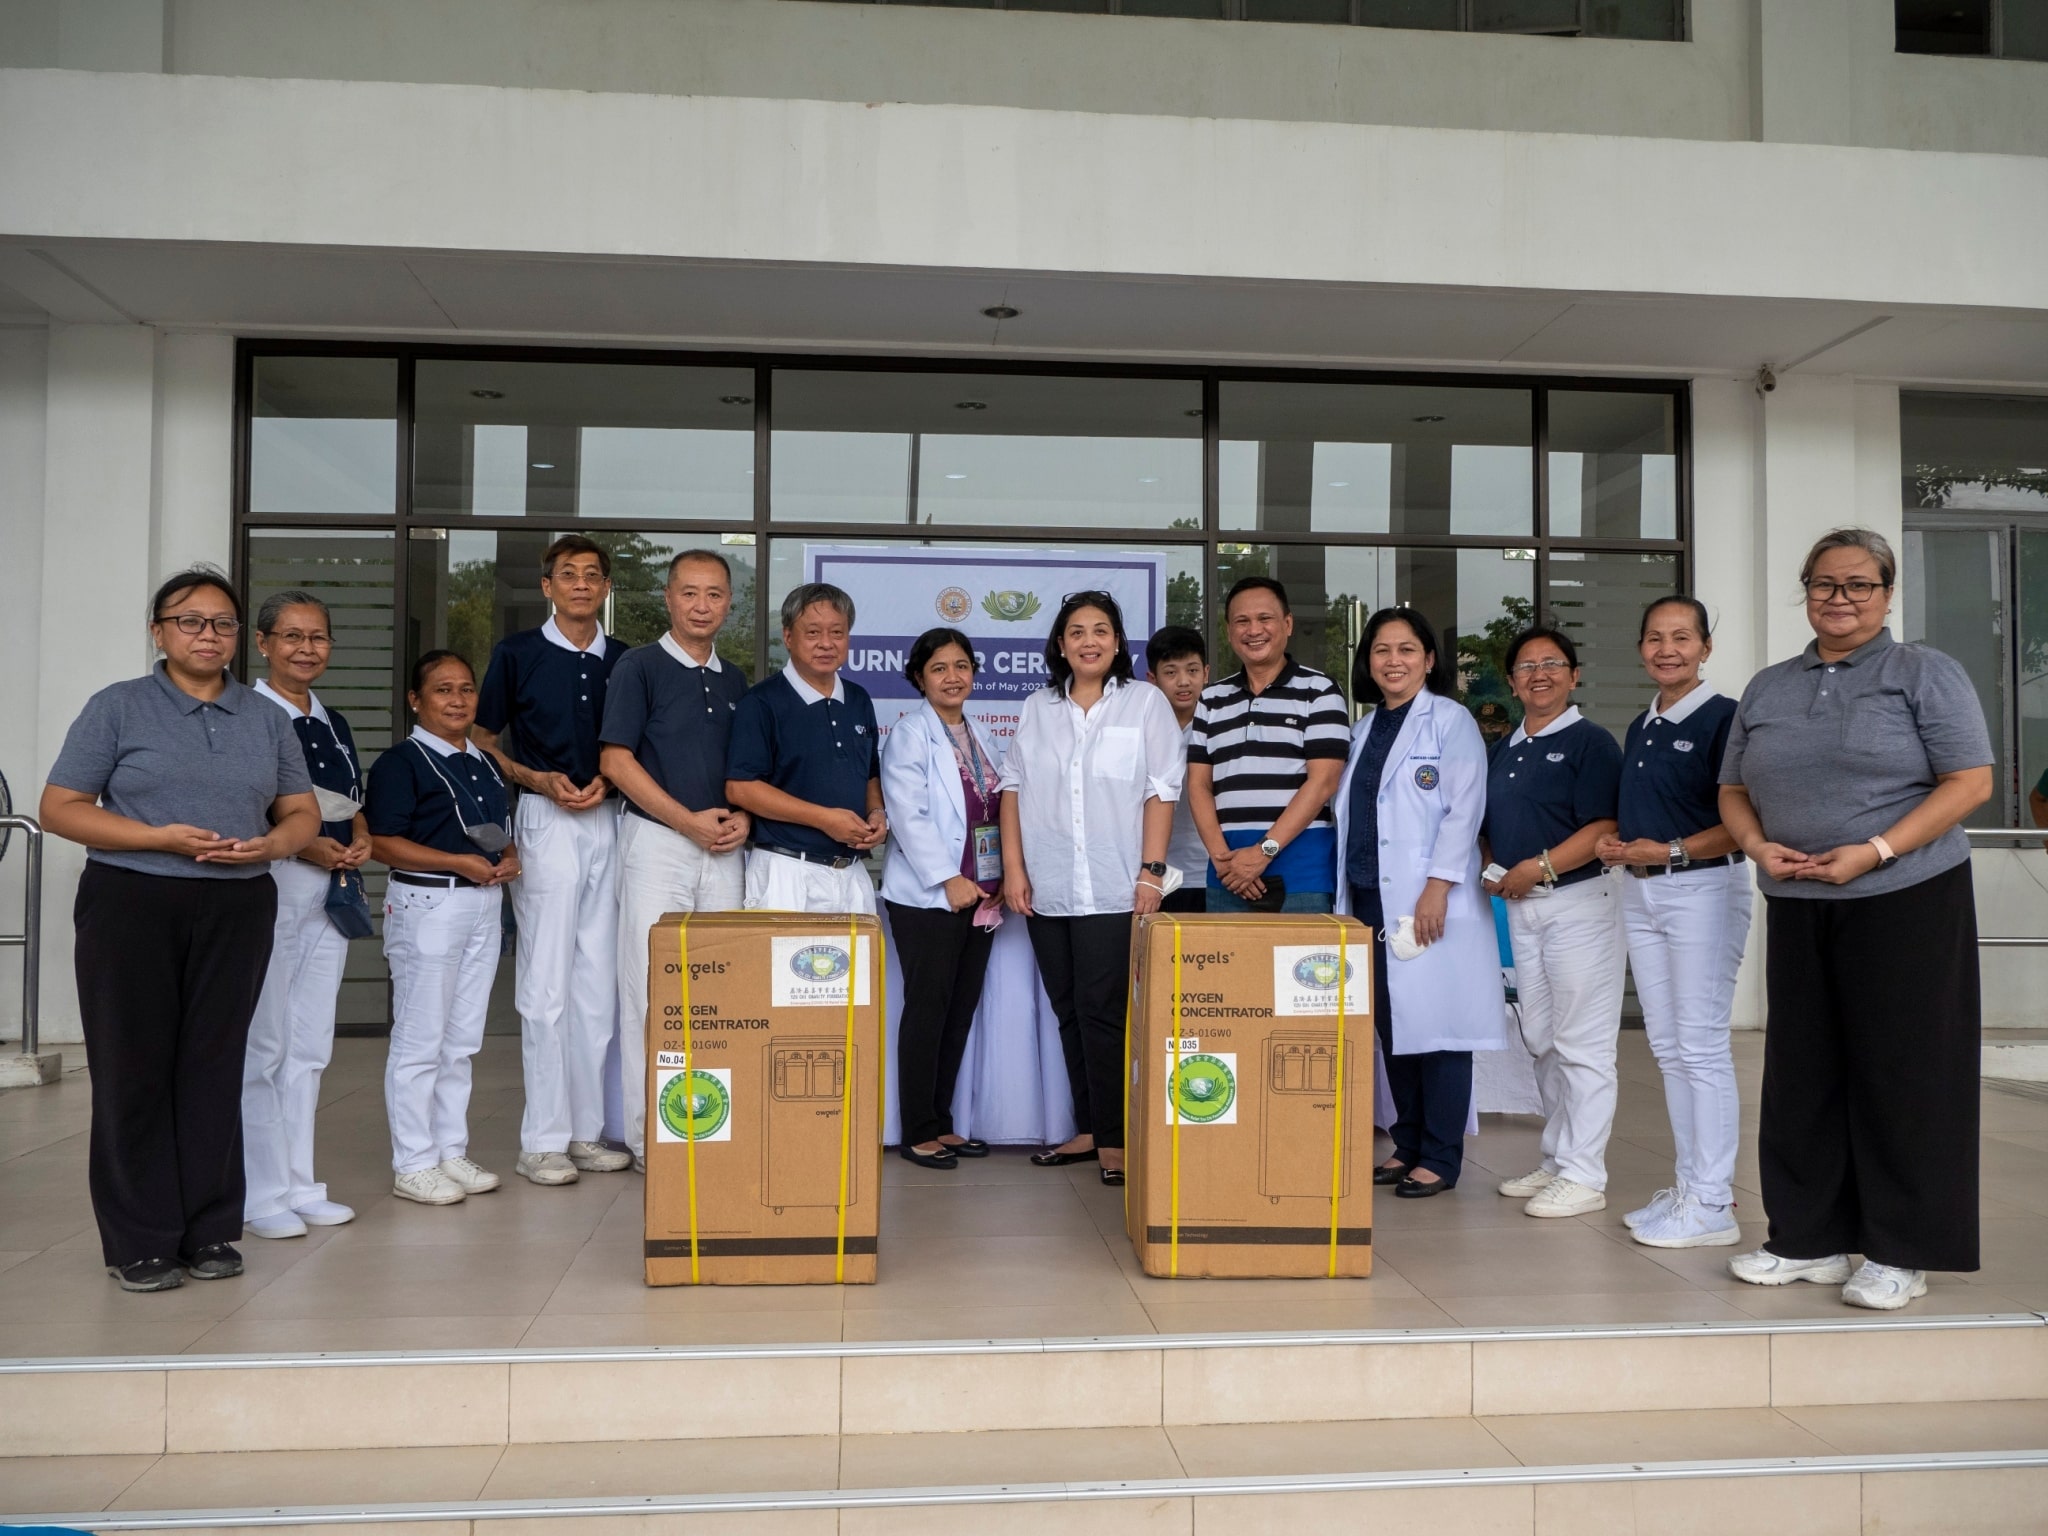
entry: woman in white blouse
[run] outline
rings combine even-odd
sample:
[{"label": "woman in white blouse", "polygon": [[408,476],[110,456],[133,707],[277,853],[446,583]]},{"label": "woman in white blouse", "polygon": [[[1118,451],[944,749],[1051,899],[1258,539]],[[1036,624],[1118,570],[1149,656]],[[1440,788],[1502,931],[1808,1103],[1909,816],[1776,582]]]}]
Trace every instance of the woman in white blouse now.
[{"label": "woman in white blouse", "polygon": [[1071,593],[1061,604],[1045,651],[1053,682],[1027,699],[1002,771],[1003,898],[1009,909],[1025,917],[1045,988],[1059,1021],[1078,1132],[1066,1144],[1032,1158],[1042,1167],[1099,1159],[1104,1184],[1123,1184],[1123,1035],[1134,915],[1158,910],[1164,894],[1165,853],[1184,771],[1178,726],[1163,693],[1135,679],[1121,611],[1109,593]]}]

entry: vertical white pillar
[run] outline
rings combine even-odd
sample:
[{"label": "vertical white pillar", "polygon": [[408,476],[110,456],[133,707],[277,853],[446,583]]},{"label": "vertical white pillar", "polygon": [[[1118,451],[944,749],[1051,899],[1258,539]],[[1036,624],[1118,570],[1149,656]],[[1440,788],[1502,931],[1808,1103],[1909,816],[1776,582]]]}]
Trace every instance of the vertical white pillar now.
[{"label": "vertical white pillar", "polygon": [[[40,576],[43,535],[45,402],[48,344],[47,328],[0,329],[0,549],[6,549],[10,566],[20,575],[0,613],[0,653],[10,660],[0,671],[0,765],[18,812],[33,814],[40,783],[36,725],[41,664],[40,635],[42,600]],[[23,924],[22,845],[19,839],[0,866],[0,930],[20,933]],[[21,951],[0,950],[0,1037],[18,1042],[21,1032],[19,996]]]},{"label": "vertical white pillar", "polygon": [[161,336],[157,370],[157,512],[154,569],[161,574],[201,560],[231,570],[231,523],[234,339],[222,333],[168,333]]}]

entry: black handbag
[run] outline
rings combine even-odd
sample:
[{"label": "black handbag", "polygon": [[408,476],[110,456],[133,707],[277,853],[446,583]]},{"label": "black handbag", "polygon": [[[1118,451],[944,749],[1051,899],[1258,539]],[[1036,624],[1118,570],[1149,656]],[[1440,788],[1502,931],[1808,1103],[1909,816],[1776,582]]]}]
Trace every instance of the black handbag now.
[{"label": "black handbag", "polygon": [[345,939],[369,938],[373,933],[372,917],[362,876],[358,870],[332,870],[324,905],[327,919]]}]

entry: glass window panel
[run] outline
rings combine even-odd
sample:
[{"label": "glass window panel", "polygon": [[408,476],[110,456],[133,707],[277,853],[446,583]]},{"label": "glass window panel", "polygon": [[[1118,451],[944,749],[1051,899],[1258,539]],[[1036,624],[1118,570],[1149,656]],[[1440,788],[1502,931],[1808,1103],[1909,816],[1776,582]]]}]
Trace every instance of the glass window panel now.
[{"label": "glass window panel", "polygon": [[1667,394],[1555,390],[1549,391],[1548,474],[1551,534],[1558,537],[1677,539],[1678,515],[1675,396]]},{"label": "glass window panel", "polygon": [[1358,21],[1364,25],[1413,29],[1456,30],[1460,28],[1459,0],[1359,0]]},{"label": "glass window panel", "polygon": [[1226,382],[1221,386],[1220,513],[1224,530],[1268,531],[1527,535],[1532,527],[1532,396],[1528,390],[1425,386]]},{"label": "glass window panel", "polygon": [[394,511],[397,456],[396,410],[398,367],[396,359],[259,356],[252,360],[249,505],[251,514],[391,515]]},{"label": "glass window panel", "polygon": [[1073,527],[1199,528],[1202,508],[1201,385],[1196,380],[791,370],[774,375],[771,515],[785,521],[1037,528]]},{"label": "glass window panel", "polygon": [[2017,59],[2048,60],[2048,5],[2041,4],[2039,0],[2005,0],[2001,15],[2000,53],[2003,57]]},{"label": "glass window panel", "polygon": [[1909,508],[2007,512],[2048,511],[2048,398],[1902,391],[1901,426],[1905,506]]},{"label": "glass window panel", "polygon": [[1296,660],[1327,672],[1350,698],[1352,658],[1366,619],[1379,608],[1406,604],[1420,610],[1457,651],[1461,694],[1486,725],[1496,721],[1502,734],[1513,725],[1506,712],[1510,696],[1500,664],[1508,640],[1531,620],[1534,610],[1534,565],[1531,551],[1328,547],[1310,545],[1224,544],[1219,547],[1213,644],[1214,672],[1220,678],[1241,665],[1229,647],[1221,610],[1222,597],[1236,580],[1249,575],[1270,575],[1286,585],[1296,626],[1291,651]]},{"label": "glass window panel", "polygon": [[[2017,695],[2020,734],[2018,787],[2021,804],[2026,802],[2027,792],[2041,786],[2044,774],[2048,774],[2048,532],[2022,531],[2018,534]],[[1906,578],[1911,581],[1913,534],[1908,533]],[[2000,754],[2002,778],[2004,756]],[[2022,822],[2033,818],[2022,814]]]},{"label": "glass window panel", "polygon": [[1574,701],[1584,714],[1620,737],[1654,692],[1642,668],[1638,647],[1642,613],[1652,599],[1677,590],[1678,559],[1674,553],[1553,552],[1549,568],[1544,610],[1550,621],[1572,638],[1581,658],[1582,676]]},{"label": "glass window panel", "polygon": [[565,522],[581,518],[750,521],[753,514],[753,372],[747,369],[485,360],[422,360],[416,365],[414,507],[418,513],[535,516]]},{"label": "glass window panel", "polygon": [[[2004,531],[1992,529],[1908,530],[1902,557],[1904,623],[1901,639],[1923,642],[1951,656],[1966,669],[1975,687],[1989,728],[1998,775],[1998,791],[1966,820],[1970,826],[2007,826],[2014,811],[2009,788],[2014,775],[2006,741],[2006,661],[2010,630],[2007,614]],[[2036,584],[2042,579],[2038,570],[2027,577]]]},{"label": "glass window panel", "polygon": [[1503,32],[1540,32],[1576,34],[1579,27],[1578,0],[1471,0],[1471,26],[1474,31]]},{"label": "glass window panel", "polygon": [[1337,24],[1349,24],[1351,19],[1350,0],[1244,0],[1244,18],[1253,21]]},{"label": "glass window panel", "polygon": [[1654,40],[1683,40],[1682,0],[1588,0],[1586,16],[1586,35],[1597,37]]},{"label": "glass window panel", "polygon": [[1107,14],[1109,9],[1108,0],[1006,0],[1005,8],[1011,10],[1055,12],[1076,12],[1098,14]]},{"label": "glass window panel", "polygon": [[1228,15],[1227,0],[1123,0],[1118,9],[1122,14],[1131,15],[1190,18],[1195,19],[1225,19]]},{"label": "glass window panel", "polygon": [[1984,55],[1990,53],[1991,31],[1990,16],[1991,0],[1895,0],[1896,50],[1907,53]]}]

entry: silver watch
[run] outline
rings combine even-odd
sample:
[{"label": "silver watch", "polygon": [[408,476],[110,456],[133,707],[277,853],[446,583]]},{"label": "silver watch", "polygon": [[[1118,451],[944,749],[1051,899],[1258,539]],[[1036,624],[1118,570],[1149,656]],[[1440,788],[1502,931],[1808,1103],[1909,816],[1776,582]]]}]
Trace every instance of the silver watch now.
[{"label": "silver watch", "polygon": [[1674,838],[1670,844],[1668,852],[1668,864],[1671,869],[1682,870],[1689,867],[1692,860],[1682,838]]},{"label": "silver watch", "polygon": [[1270,860],[1277,857],[1281,850],[1281,845],[1271,837],[1267,837],[1258,846],[1261,853]]}]

